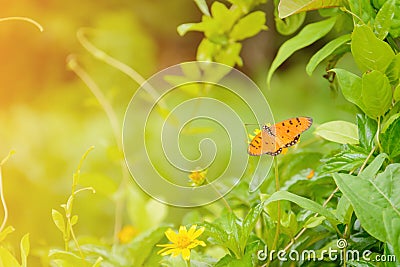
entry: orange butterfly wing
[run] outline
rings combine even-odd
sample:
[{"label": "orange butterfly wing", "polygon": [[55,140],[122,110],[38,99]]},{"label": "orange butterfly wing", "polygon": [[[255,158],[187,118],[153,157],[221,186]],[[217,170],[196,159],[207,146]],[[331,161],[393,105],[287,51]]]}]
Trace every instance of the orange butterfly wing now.
[{"label": "orange butterfly wing", "polygon": [[298,117],[290,119],[278,123],[270,127],[264,125],[262,130],[259,134],[254,137],[249,146],[248,153],[251,155],[258,155],[267,154],[275,156],[281,153],[283,148],[287,147],[292,146],[298,142],[301,133],[309,129],[313,122],[312,118],[308,117]]}]

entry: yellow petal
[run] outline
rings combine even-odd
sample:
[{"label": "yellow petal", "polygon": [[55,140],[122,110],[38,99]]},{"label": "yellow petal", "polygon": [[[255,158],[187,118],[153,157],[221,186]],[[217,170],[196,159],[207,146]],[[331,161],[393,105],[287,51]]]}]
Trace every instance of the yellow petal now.
[{"label": "yellow petal", "polygon": [[[192,236],[195,232],[196,231],[197,225],[192,225],[188,232],[189,237],[193,237]],[[194,239],[197,237],[192,238]]]},{"label": "yellow petal", "polygon": [[206,227],[200,227],[197,231],[193,233],[194,234],[190,236],[192,237],[190,238],[195,239],[198,237],[204,232],[205,228]]},{"label": "yellow petal", "polygon": [[177,235],[172,229],[168,229],[165,233],[166,236],[171,242],[176,243],[178,239]]},{"label": "yellow petal", "polygon": [[173,257],[175,257],[179,255],[180,253],[180,249],[174,248],[175,249],[170,249],[160,254],[163,256],[167,256],[166,255],[172,254]]},{"label": "yellow petal", "polygon": [[198,246],[199,245],[203,246],[203,247],[207,245],[202,241],[198,240],[193,240],[191,244],[186,247],[190,249],[191,249]]},{"label": "yellow petal", "polygon": [[175,244],[158,244],[155,246],[160,247],[175,247]]},{"label": "yellow petal", "polygon": [[190,250],[186,248],[182,250],[182,255],[183,259],[187,261],[190,260]]},{"label": "yellow petal", "polygon": [[159,254],[160,254],[164,256],[170,254],[172,249],[170,248],[165,248],[161,249],[161,250],[156,253]]},{"label": "yellow petal", "polygon": [[179,231],[179,235],[186,235],[187,234],[187,230],[185,226],[180,226]]}]

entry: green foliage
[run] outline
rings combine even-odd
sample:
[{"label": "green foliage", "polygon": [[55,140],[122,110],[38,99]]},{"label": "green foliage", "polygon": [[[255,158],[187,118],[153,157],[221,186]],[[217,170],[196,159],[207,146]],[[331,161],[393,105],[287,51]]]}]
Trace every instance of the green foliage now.
[{"label": "green foliage", "polygon": [[251,12],[254,6],[265,1],[251,0],[253,1],[231,1],[232,7],[228,9],[225,5],[217,1],[212,4],[210,12],[203,1],[197,1],[198,6],[203,13],[202,21],[198,23],[189,23],[180,25],[177,29],[180,35],[184,35],[189,31],[198,31],[203,32],[205,36],[198,48],[197,55],[197,60],[206,61],[213,61],[223,63],[233,67],[236,63],[240,66],[243,64],[240,53],[242,47],[240,41],[251,37],[257,34],[261,31],[268,29],[265,25],[266,20],[265,13],[260,11]]},{"label": "green foliage", "polygon": [[343,144],[358,144],[359,140],[358,133],[358,129],[355,124],[344,121],[332,121],[325,123],[318,126],[314,133],[327,140],[338,143]]},{"label": "green foliage", "polygon": [[295,52],[301,49],[310,45],[321,38],[325,36],[334,26],[336,21],[336,17],[331,17],[331,18],[318,22],[310,24],[304,27],[296,36],[291,39],[287,41],[280,47],[274,60],[272,63],[267,75],[267,85],[269,86],[273,74],[279,66]]},{"label": "green foliage", "polygon": [[[337,239],[342,238],[348,242],[348,249],[369,250],[373,252],[372,256],[395,255],[400,259],[400,104],[400,60],[398,43],[400,34],[400,2],[393,0],[328,0],[274,0],[275,27],[282,36],[299,32],[281,45],[267,75],[267,86],[271,85],[272,76],[284,62],[296,52],[318,41],[322,47],[311,57],[305,69],[308,75],[318,72],[318,66],[325,64],[331,86],[339,85],[343,97],[356,108],[349,111],[357,124],[349,122],[344,117],[321,124],[315,120],[315,136],[300,143],[275,159],[274,172],[267,176],[260,189],[250,193],[248,181],[241,181],[230,193],[217,202],[194,210],[171,208],[144,196],[127,182],[128,176],[123,162],[118,117],[108,99],[112,93],[102,92],[80,66],[75,58],[69,59],[68,66],[86,82],[108,117],[116,143],[108,148],[109,157],[107,164],[114,161],[122,166],[120,173],[101,171],[81,175],[82,164],[89,150],[85,153],[73,175],[71,193],[61,210],[52,208],[51,217],[63,240],[63,249],[52,244],[45,258],[53,266],[265,266],[318,266],[322,265],[375,266],[370,262],[364,261],[304,262],[270,260],[263,262],[257,259],[257,253],[266,245],[269,249],[284,250],[295,249],[299,252],[312,249],[320,254],[325,249],[335,248]],[[200,31],[204,36],[197,49],[197,59],[224,63],[230,66],[244,65],[241,53],[244,41],[266,29],[267,13],[258,7],[266,0],[228,0],[223,3],[218,1],[193,0],[202,14],[201,22],[181,24],[177,29],[180,36],[192,31]],[[167,239],[163,236],[173,221],[175,225],[198,224],[206,227],[202,237],[207,246],[192,249],[189,263],[179,257],[158,255],[156,245]],[[106,217],[110,208],[100,205],[95,209],[78,198],[78,193],[88,190],[94,192],[94,188],[104,197],[116,204],[114,239],[104,233],[102,237],[86,236],[84,230],[92,225],[84,225],[85,205]],[[0,229],[0,266],[28,266],[28,256],[31,252],[29,234],[24,235],[20,241],[20,257],[5,241],[14,230],[12,226],[5,227],[6,217]],[[79,42],[96,58],[125,73],[140,84],[144,79],[135,71],[89,43],[86,29],[78,32]],[[120,42],[109,42],[111,33],[94,37],[96,41],[123,57],[124,39],[117,38]],[[104,23],[112,28],[118,24],[130,24],[129,15],[99,18],[99,27]],[[319,10],[323,18],[313,17],[310,24],[303,26],[307,11]],[[335,66],[347,52],[359,68],[350,68],[347,60],[339,67]],[[190,88],[186,91],[189,96],[210,96],[210,91]],[[123,222],[130,222],[133,234],[120,231]],[[93,65],[95,72],[105,80],[116,81]],[[182,69],[194,79],[201,75],[200,70]],[[176,85],[185,78],[170,75],[165,79]],[[300,101],[302,106],[318,106],[305,97]],[[159,107],[165,118],[170,112],[167,104]],[[188,135],[211,130],[207,128],[195,128]],[[152,46],[145,37],[137,42],[145,42],[144,48]],[[119,183],[111,177],[120,175],[125,178]],[[210,73],[215,81],[222,77],[217,74]],[[130,35],[132,31],[121,31],[121,36]],[[398,266],[394,262],[378,266]],[[126,239],[118,239],[118,234],[125,235]],[[250,162],[249,173],[255,167]],[[140,65],[143,59],[134,63]]]}]

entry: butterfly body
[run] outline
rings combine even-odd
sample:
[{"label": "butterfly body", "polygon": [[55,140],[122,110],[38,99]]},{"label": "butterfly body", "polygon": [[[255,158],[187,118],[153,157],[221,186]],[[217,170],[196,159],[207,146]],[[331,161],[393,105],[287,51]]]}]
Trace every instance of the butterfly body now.
[{"label": "butterfly body", "polygon": [[301,133],[309,129],[313,122],[312,118],[308,117],[295,117],[297,118],[288,119],[271,126],[263,125],[261,132],[256,135],[252,140],[249,145],[248,152],[250,155],[257,156],[264,154],[268,154],[272,156],[275,156],[281,153],[283,148],[289,147],[294,145],[298,142]]}]

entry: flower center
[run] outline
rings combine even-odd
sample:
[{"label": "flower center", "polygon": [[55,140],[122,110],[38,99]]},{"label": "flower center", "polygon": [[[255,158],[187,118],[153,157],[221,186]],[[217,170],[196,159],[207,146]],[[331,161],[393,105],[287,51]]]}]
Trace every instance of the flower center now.
[{"label": "flower center", "polygon": [[176,243],[179,248],[185,248],[191,243],[190,238],[186,235],[180,235],[178,238],[177,243]]}]

